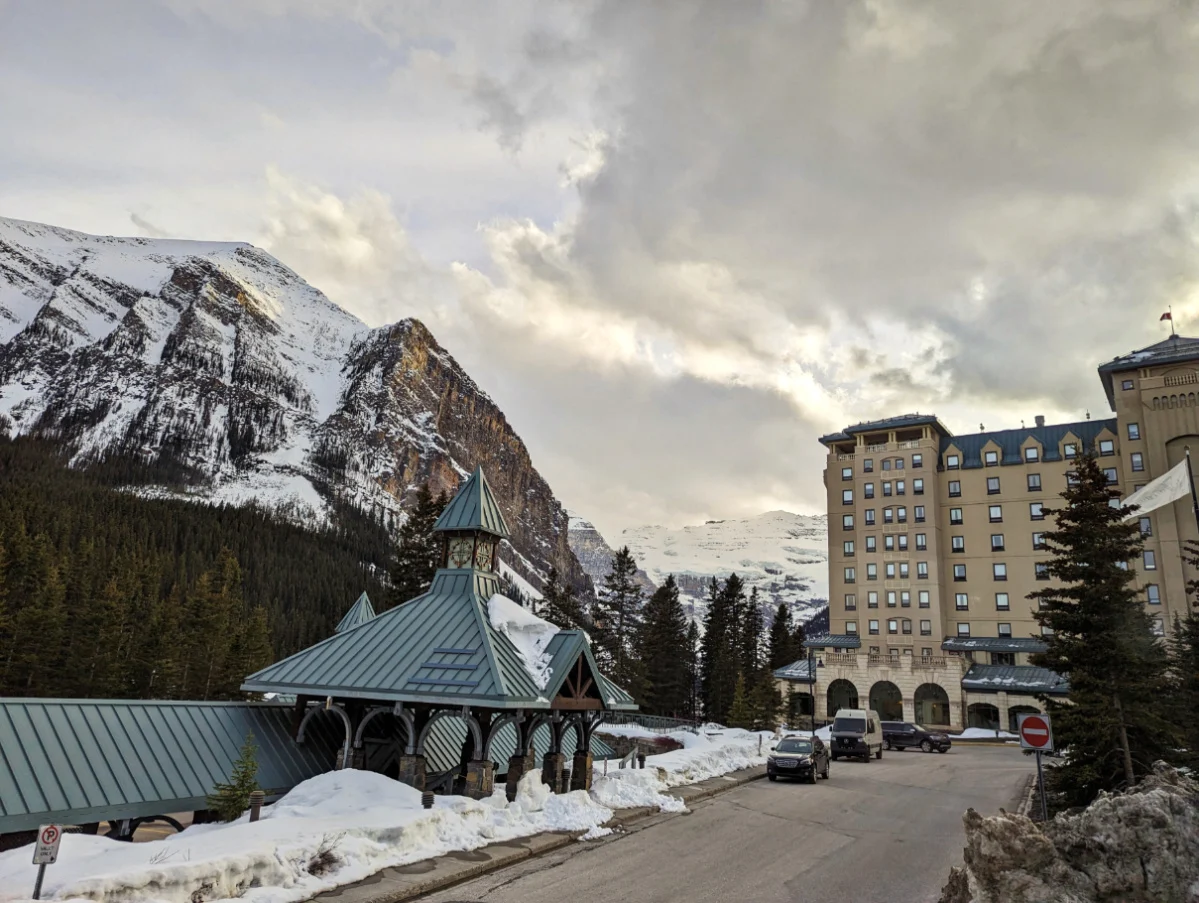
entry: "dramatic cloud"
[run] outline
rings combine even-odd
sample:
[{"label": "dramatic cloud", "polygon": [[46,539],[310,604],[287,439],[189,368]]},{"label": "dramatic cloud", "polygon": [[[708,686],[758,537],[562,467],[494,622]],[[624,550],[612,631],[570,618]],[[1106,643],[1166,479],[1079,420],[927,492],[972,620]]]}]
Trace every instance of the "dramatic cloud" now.
[{"label": "dramatic cloud", "polygon": [[44,2],[0,5],[0,118],[19,139],[0,146],[0,212],[98,231],[139,231],[256,240],[371,324],[420,315],[507,411],[560,496],[611,534],[624,526],[756,513],[768,507],[823,508],[821,433],[858,420],[910,410],[935,411],[955,429],[1012,427],[1040,412],[1054,419],[1106,413],[1095,365],[1161,336],[1156,316],[1170,304],[1182,328],[1198,316],[1199,21],[1192,5],[1165,0],[797,0],[463,4],[317,0],[164,0],[160,5],[115,1],[102,12]]}]

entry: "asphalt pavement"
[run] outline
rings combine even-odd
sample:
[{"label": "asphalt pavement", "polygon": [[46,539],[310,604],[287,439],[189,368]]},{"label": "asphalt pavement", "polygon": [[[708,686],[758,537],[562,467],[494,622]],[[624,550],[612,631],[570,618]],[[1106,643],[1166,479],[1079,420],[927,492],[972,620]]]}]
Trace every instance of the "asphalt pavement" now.
[{"label": "asphalt pavement", "polygon": [[758,781],[693,805],[690,815],[656,815],[632,824],[625,833],[566,847],[420,899],[433,903],[563,903],[589,898],[610,903],[675,903],[851,901],[855,903],[935,903],[951,865],[960,864],[964,837],[960,819],[968,806],[988,814],[1003,806],[1014,811],[1033,762],[1014,747],[955,748],[945,755],[887,751],[881,761],[832,763],[830,780],[811,784]]}]

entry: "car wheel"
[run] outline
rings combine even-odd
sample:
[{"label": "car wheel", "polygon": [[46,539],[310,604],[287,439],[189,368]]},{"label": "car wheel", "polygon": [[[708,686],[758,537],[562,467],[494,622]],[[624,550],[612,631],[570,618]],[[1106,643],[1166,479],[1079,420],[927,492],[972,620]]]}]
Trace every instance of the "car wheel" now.
[{"label": "car wheel", "polygon": [[907,748],[903,745],[894,746],[896,750],[901,752],[905,750]]},{"label": "car wheel", "polygon": [[887,750],[891,750],[893,748],[892,743],[889,739],[885,742],[885,746]]},{"label": "car wheel", "polygon": [[767,775],[769,781],[774,782],[777,780],[777,776],[772,774],[768,774],[770,775]]},{"label": "car wheel", "polygon": [[809,774],[808,783],[811,784],[817,784],[817,773],[814,765]]},{"label": "car wheel", "polygon": [[825,780],[829,780],[830,776],[829,768],[829,764],[830,763],[826,762],[826,766],[823,773],[823,777]]},{"label": "car wheel", "polygon": [[930,740],[926,739],[922,741],[921,746],[922,751],[926,753],[931,752],[933,747]]},{"label": "car wheel", "polygon": [[831,760],[836,760],[840,757],[836,754],[832,754],[831,756]]},{"label": "car wheel", "polygon": [[881,760],[883,752],[881,745],[875,753],[875,758]]},{"label": "car wheel", "polygon": [[943,754],[948,752],[948,747],[942,747],[937,750],[938,753]]}]

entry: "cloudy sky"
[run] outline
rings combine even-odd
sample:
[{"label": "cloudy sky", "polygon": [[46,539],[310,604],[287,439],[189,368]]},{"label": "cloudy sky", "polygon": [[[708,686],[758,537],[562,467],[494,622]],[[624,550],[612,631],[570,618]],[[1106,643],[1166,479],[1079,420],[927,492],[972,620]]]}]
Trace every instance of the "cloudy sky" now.
[{"label": "cloudy sky", "polygon": [[1168,334],[1157,316],[1171,304],[1181,329],[1199,333],[1199,17],[1177,0],[772,0],[458,3],[381,0],[0,0],[0,213],[94,232],[250,241],[265,247],[370,325],[419,316],[504,409],[559,497],[615,538],[626,525],[691,523],[776,509],[823,511],[821,434],[860,420],[911,410],[936,413],[955,431],[1014,427],[1040,413],[1059,420],[1107,413],[1094,366]]}]

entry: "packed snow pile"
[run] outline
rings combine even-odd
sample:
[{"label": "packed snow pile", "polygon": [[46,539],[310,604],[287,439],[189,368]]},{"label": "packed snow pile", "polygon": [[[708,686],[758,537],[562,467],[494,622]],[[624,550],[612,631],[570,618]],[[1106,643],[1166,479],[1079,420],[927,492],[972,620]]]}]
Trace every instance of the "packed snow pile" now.
[{"label": "packed snow pile", "polygon": [[543,690],[547,687],[550,676],[551,656],[545,651],[559,628],[522,607],[502,594],[494,594],[488,602],[488,615],[492,627],[509,638],[524,661],[526,669],[539,689]]},{"label": "packed snow pile", "polygon": [[[488,800],[476,801],[461,797],[438,797],[433,810],[422,809],[419,791],[376,773],[350,769],[323,774],[302,783],[276,804],[265,809],[261,821],[251,825],[246,816],[231,824],[194,826],[156,843],[124,843],[97,836],[65,835],[57,864],[47,871],[42,899],[82,899],[177,903],[238,899],[260,903],[289,903],[367,877],[381,869],[546,831],[596,832],[613,814],[583,791],[551,795],[537,772],[524,776],[515,802],[507,803],[502,785]],[[0,854],[0,901],[24,900],[33,889],[36,869],[31,863],[29,846]]]},{"label": "packed snow pile", "polygon": [[964,816],[966,843],[963,868],[952,868],[949,881],[942,893],[941,903],[1150,903],[1199,903],[1199,784],[1159,762],[1154,772],[1130,793],[1104,794],[1078,814],[1060,814],[1042,827],[1025,817],[1006,813],[985,818],[970,808]]},{"label": "packed snow pile", "polygon": [[1001,739],[1006,740],[1013,740],[1018,739],[1017,735],[1006,731],[983,728],[966,728],[958,734],[953,735],[954,739],[969,740]]}]

